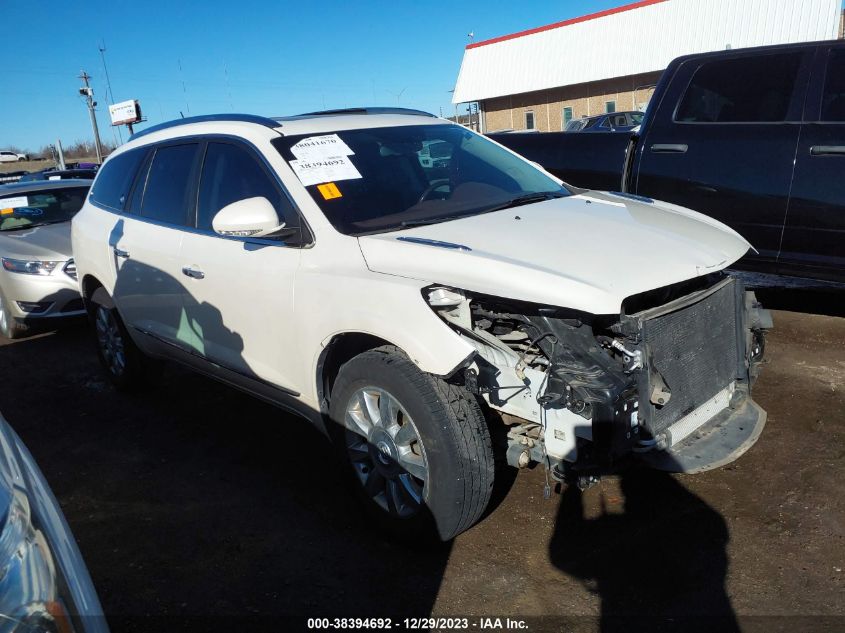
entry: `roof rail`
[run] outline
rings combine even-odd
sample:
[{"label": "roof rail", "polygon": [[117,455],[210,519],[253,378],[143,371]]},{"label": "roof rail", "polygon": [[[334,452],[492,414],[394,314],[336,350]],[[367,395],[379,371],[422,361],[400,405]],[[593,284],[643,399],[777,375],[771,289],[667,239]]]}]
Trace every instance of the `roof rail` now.
[{"label": "roof rail", "polygon": [[265,126],[271,128],[276,128],[281,125],[277,120],[270,118],[256,115],[231,113],[229,114],[218,114],[202,115],[173,120],[155,125],[135,133],[129,139],[130,141],[151,133],[187,124],[214,121],[245,122],[253,123]]},{"label": "roof rail", "polygon": [[354,114],[374,115],[381,114],[412,115],[436,118],[434,114],[420,110],[414,109],[395,107],[362,107],[358,108],[349,108],[318,111],[305,113],[288,117],[279,117],[275,119],[278,121],[309,117]]}]

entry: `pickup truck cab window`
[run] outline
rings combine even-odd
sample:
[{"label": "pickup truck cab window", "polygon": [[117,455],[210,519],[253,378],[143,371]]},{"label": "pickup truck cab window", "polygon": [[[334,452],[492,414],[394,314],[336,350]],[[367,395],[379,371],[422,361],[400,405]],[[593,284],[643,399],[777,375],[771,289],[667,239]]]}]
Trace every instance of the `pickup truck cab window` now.
[{"label": "pickup truck cab window", "polygon": [[826,122],[845,122],[845,48],[837,48],[830,51],[822,100],[822,108],[820,120]]},{"label": "pickup truck cab window", "polygon": [[164,146],[157,148],[151,163],[140,211],[142,218],[179,225],[188,226],[193,225],[192,214],[193,207],[190,203],[190,193],[192,189],[192,180],[199,145],[195,143]]},{"label": "pickup truck cab window", "polygon": [[742,57],[703,63],[696,71],[677,110],[675,121],[688,123],[727,123],[780,122],[786,120],[802,58],[802,53],[786,53],[777,55]]}]

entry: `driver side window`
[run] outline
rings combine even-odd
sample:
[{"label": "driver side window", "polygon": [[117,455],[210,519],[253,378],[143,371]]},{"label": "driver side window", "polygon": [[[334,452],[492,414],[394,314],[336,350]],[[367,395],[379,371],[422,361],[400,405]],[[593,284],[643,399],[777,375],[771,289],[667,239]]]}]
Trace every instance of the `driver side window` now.
[{"label": "driver side window", "polygon": [[255,197],[263,197],[269,200],[275,209],[280,221],[286,223],[288,227],[298,225],[298,218],[287,199],[250,153],[236,145],[228,143],[209,142],[203,165],[199,193],[197,215],[197,228],[212,231],[212,219],[223,207],[243,199]]}]

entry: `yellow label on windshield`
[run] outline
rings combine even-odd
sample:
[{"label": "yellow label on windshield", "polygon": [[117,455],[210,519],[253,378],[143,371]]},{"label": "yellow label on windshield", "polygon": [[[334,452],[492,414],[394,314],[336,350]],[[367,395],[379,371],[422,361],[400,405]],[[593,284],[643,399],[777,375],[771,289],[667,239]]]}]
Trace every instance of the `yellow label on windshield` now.
[{"label": "yellow label on windshield", "polygon": [[10,215],[14,213],[14,209],[12,208],[6,208],[4,209],[0,209],[0,215]]},{"label": "yellow label on windshield", "polygon": [[318,185],[318,189],[322,195],[325,200],[328,200],[336,198],[343,197],[337,186],[334,182],[324,184]]}]

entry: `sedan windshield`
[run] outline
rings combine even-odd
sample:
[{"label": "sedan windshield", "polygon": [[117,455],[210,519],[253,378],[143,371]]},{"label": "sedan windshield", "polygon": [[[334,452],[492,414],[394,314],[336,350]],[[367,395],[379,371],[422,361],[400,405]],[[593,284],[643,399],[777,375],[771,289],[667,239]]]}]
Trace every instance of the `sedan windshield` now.
[{"label": "sedan windshield", "polygon": [[378,128],[340,131],[335,134],[283,137],[273,142],[334,227],[345,234],[363,235],[446,221],[566,195],[571,193],[542,171],[485,138],[456,125],[445,124]]},{"label": "sedan windshield", "polygon": [[68,221],[76,214],[82,206],[88,191],[88,187],[76,187],[51,190],[42,190],[33,192],[12,194],[0,193],[0,231],[9,231],[30,228],[42,225]]}]

